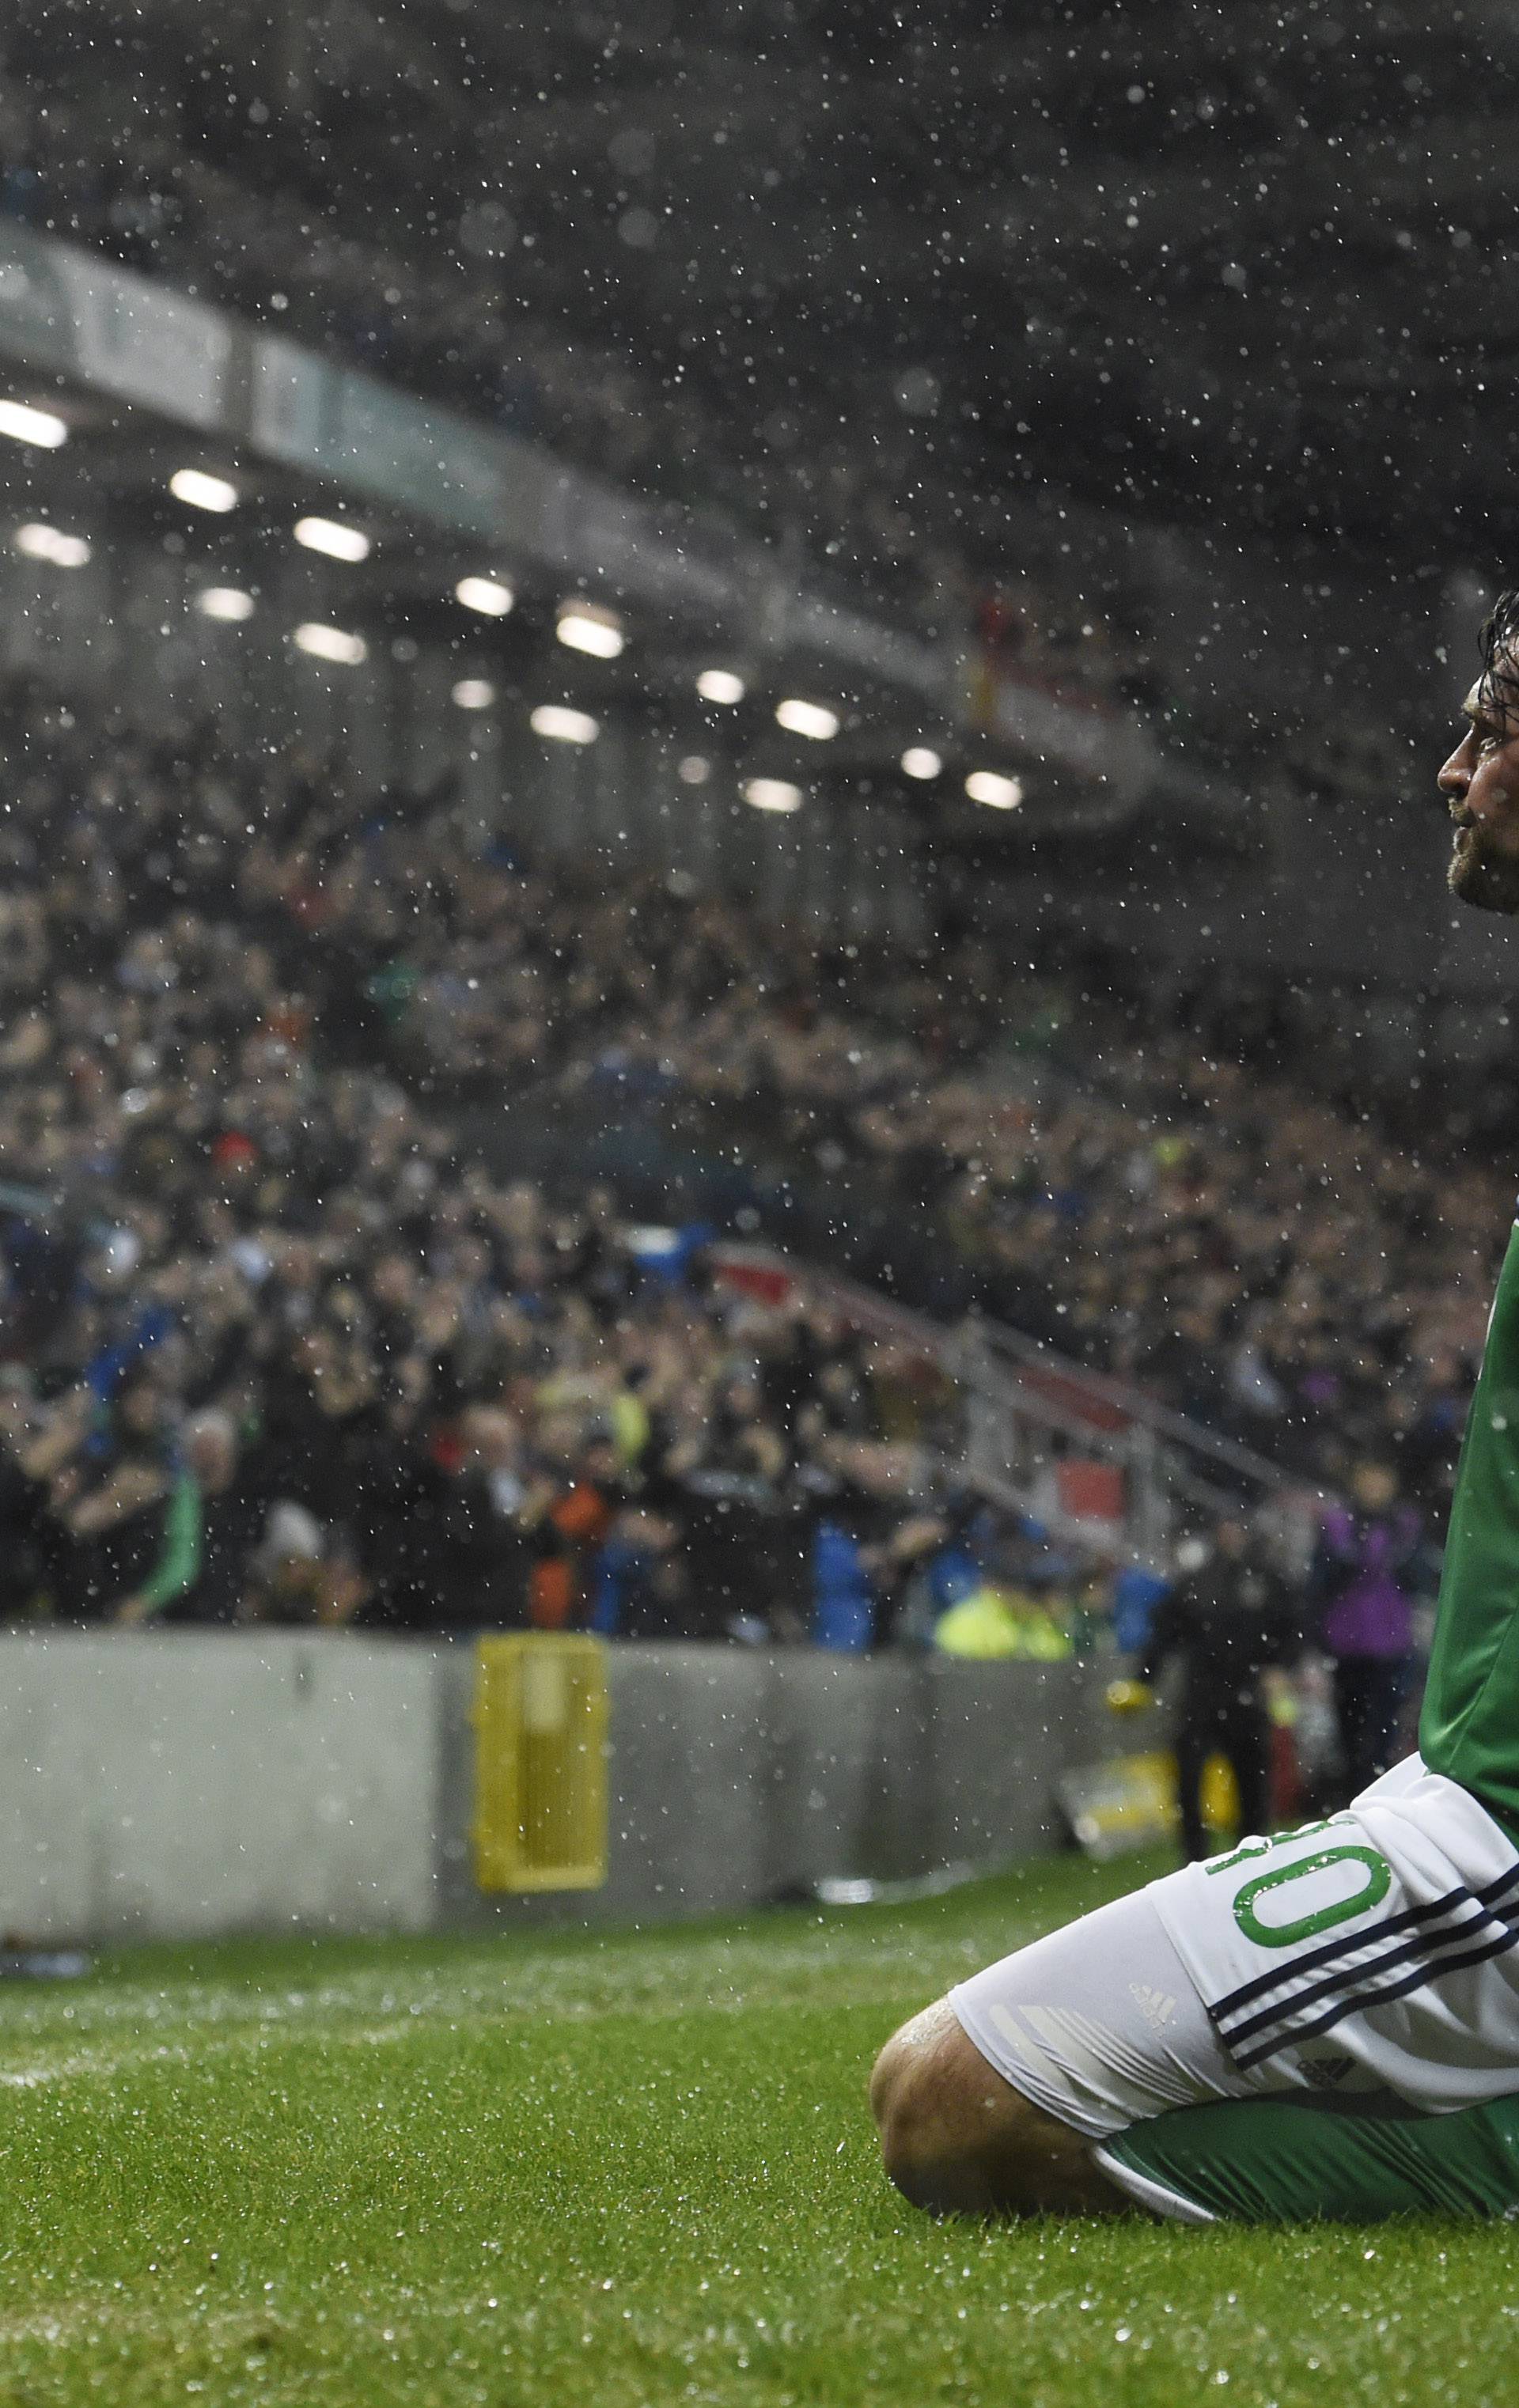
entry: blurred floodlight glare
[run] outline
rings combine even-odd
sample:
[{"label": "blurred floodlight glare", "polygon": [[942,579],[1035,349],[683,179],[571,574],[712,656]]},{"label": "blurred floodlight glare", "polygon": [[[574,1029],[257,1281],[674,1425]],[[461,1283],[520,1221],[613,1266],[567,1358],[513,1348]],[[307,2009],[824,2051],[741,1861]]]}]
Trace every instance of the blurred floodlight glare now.
[{"label": "blurred floodlight glare", "polygon": [[613,615],[594,605],[566,605],[560,612],[557,623],[558,639],[569,647],[599,658],[610,659],[618,657],[625,646],[623,632]]},{"label": "blurred floodlight glare", "polygon": [[202,614],[214,620],[229,622],[241,622],[252,616],[255,607],[254,595],[242,589],[224,587],[210,587],[203,590],[196,598],[196,606]]},{"label": "blurred floodlight glare", "polygon": [[838,715],[827,708],[795,697],[786,697],[776,706],[775,718],[783,728],[814,740],[827,740],[837,736],[840,724]]},{"label": "blurred floodlight glare", "polygon": [[486,616],[503,617],[511,611],[515,598],[512,589],[496,579],[471,574],[460,580],[454,589],[456,599],[465,606]]},{"label": "blurred floodlight glare", "polygon": [[901,757],[901,767],[905,774],[915,780],[924,781],[932,780],[939,775],[943,767],[941,756],[930,748],[922,745],[907,748]]},{"label": "blurred floodlight glare", "polygon": [[31,557],[65,568],[82,566],[91,558],[91,546],[85,538],[66,533],[47,523],[29,523],[17,527],[13,538],[14,549]]},{"label": "blurred floodlight glare", "polygon": [[700,673],[695,681],[697,694],[704,699],[717,705],[733,706],[742,701],[746,692],[745,681],[736,673],[723,668],[710,668]]},{"label": "blurred floodlight glare", "polygon": [[451,699],[455,706],[467,710],[478,710],[489,709],[495,699],[495,687],[484,679],[463,679],[456,682],[451,689]]},{"label": "blurred floodlight glare", "polygon": [[68,430],[66,423],[56,415],[10,400],[0,400],[0,433],[16,440],[50,449],[60,448],[67,439]]},{"label": "blurred floodlight glare", "polygon": [[965,781],[965,792],[971,800],[993,809],[1010,810],[1021,804],[1024,798],[1023,781],[1017,778],[982,770],[970,773]]},{"label": "blurred floodlight glare", "polygon": [[306,548],[349,563],[362,562],[368,556],[371,547],[369,537],[356,526],[318,517],[304,517],[296,523],[294,529],[295,539]]},{"label": "blurred floodlight glare", "polygon": [[801,790],[789,782],[768,778],[756,778],[749,781],[743,787],[744,798],[755,809],[775,813],[790,813],[800,810],[804,799]]},{"label": "blurred floodlight glare", "polygon": [[595,740],[599,732],[598,722],[588,714],[565,706],[547,704],[538,707],[531,712],[530,724],[535,733],[552,740],[584,745]]},{"label": "blurred floodlight glare", "polygon": [[178,499],[193,507],[219,513],[228,512],[236,507],[239,499],[238,488],[228,480],[193,468],[184,468],[175,472],[169,479],[169,491]]},{"label": "blurred floodlight glare", "polygon": [[315,657],[346,666],[358,666],[367,658],[367,644],[358,634],[318,623],[306,623],[294,628],[293,640],[299,649]]}]

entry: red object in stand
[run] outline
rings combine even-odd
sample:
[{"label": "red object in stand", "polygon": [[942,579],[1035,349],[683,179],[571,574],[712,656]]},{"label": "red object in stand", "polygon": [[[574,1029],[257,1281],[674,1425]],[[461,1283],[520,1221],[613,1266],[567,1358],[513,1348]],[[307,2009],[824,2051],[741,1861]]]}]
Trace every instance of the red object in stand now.
[{"label": "red object in stand", "polygon": [[1075,1519],[1111,1522],[1122,1520],[1125,1505],[1125,1475],[1123,1467],[1099,1460],[1072,1458],[1059,1464],[1055,1474],[1061,1512]]}]

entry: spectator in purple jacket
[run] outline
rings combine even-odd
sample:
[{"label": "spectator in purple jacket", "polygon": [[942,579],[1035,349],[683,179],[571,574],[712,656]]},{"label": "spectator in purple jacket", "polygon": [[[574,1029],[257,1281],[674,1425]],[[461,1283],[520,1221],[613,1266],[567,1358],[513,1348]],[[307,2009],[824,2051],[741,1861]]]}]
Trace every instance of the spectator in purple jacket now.
[{"label": "spectator in purple jacket", "polygon": [[1349,1504],[1330,1509],[1323,1524],[1314,1570],[1314,1587],[1321,1611],[1320,1641],[1330,1660],[1347,1794],[1353,1797],[1386,1769],[1394,1755],[1398,1723],[1408,1688],[1412,1651],[1412,1594],[1405,1574],[1420,1541],[1419,1515],[1398,1501],[1397,1474],[1383,1461],[1368,1459],[1354,1466]]}]

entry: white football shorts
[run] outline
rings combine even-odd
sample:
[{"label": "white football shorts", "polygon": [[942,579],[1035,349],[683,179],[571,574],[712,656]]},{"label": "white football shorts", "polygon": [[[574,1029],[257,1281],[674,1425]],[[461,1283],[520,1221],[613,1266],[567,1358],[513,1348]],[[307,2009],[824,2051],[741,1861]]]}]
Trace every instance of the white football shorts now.
[{"label": "white football shorts", "polygon": [[1449,2112],[1519,2091],[1519,1850],[1471,1795],[1413,1756],[1373,1784],[1341,1813],[1271,1839],[1251,1838],[1227,1855],[1182,1869],[997,1962],[950,1993],[953,2009],[971,2042],[1016,2090],[1094,2140],[1172,2108],[1214,2100],[1308,2091],[1423,2113]]}]

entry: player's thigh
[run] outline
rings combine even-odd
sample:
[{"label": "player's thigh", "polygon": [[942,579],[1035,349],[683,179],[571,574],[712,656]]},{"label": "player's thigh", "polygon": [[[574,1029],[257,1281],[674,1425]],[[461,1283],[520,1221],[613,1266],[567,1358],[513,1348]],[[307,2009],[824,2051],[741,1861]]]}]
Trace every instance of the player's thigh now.
[{"label": "player's thigh", "polygon": [[1510,2094],[1519,2062],[1519,1859],[1512,1841],[1470,1794],[1412,1757],[1360,1793],[1344,1812],[1288,1833],[1247,1840],[1234,1852],[1188,1868],[1161,1886],[1167,1922],[1221,2044],[1248,2091],[1310,2090],[1346,2099],[1379,2091],[1420,2111],[1441,2113]]},{"label": "player's thigh", "polygon": [[949,2004],[968,2040],[1016,2092],[1090,2139],[1098,2139],[1174,2107],[1240,2095],[1244,2088],[1217,2041],[1199,1996],[1166,1930],[1151,1887],[1120,1899],[990,1966],[951,1993]]}]

